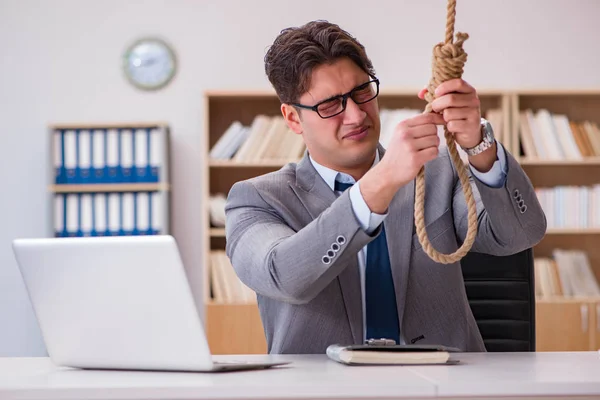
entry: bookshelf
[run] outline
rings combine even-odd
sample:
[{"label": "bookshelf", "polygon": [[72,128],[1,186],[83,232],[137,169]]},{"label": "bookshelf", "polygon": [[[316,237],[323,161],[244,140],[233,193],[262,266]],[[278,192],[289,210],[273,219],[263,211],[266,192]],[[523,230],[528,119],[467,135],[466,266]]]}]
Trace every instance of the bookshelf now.
[{"label": "bookshelf", "polygon": [[[527,157],[524,152],[519,113],[529,109],[535,113],[541,109],[566,116],[569,121],[580,123],[587,121],[600,125],[600,89],[580,91],[556,90],[525,90],[479,91],[482,115],[491,120],[499,139],[521,164],[536,188],[552,189],[564,186],[587,187],[600,184],[600,153],[574,159],[565,157],[561,158]],[[224,159],[211,161],[210,151],[230,125],[235,121],[250,126],[256,115],[280,116],[279,102],[273,92],[218,91],[205,93],[205,123],[206,139],[204,204],[209,205],[210,196],[216,193],[227,193],[234,182],[280,169],[286,162],[275,162],[271,160],[243,162]],[[538,351],[563,351],[583,349],[597,349],[600,345],[600,296],[569,297],[561,296],[544,296],[537,299],[536,315]],[[265,353],[266,347],[256,303],[252,301],[247,303],[215,301],[211,280],[212,276],[210,268],[205,268],[204,273],[207,330],[211,349],[215,354],[232,353]],[[549,225],[545,238],[534,248],[535,257],[552,257],[554,249],[582,250],[587,254],[594,275],[600,281],[600,226],[556,225]],[[416,97],[417,90],[400,89],[381,93],[378,98],[380,109],[393,110],[407,109],[423,110],[425,103]],[[210,225],[210,209],[206,206],[205,265],[210,266],[211,252],[225,249],[225,229]],[[591,201],[597,200],[596,212],[600,212],[600,197],[590,197]],[[386,127],[382,116],[382,136]]]},{"label": "bookshelf", "polygon": [[[205,309],[205,323],[211,351],[215,354],[266,353],[266,344],[256,301],[244,303],[232,299],[225,301],[217,299],[215,287],[211,282],[220,280],[222,272],[214,269],[214,264],[220,263],[213,258],[216,253],[225,249],[225,228],[211,225],[210,197],[219,193],[226,195],[233,184],[240,180],[278,170],[289,161],[295,162],[299,160],[303,151],[297,153],[297,157],[289,159],[285,162],[271,159],[264,160],[258,159],[252,160],[212,159],[210,153],[221,137],[236,120],[245,126],[251,126],[257,115],[280,116],[280,104],[275,94],[270,91],[256,91],[238,92],[215,91],[205,93],[205,147],[204,196],[205,212],[204,265],[208,266],[203,274]],[[397,110],[406,109],[413,113],[422,111],[426,103],[417,97],[418,90],[403,89],[380,93],[378,99],[381,110]],[[482,114],[494,109],[493,117],[499,134],[509,126],[510,95],[499,91],[480,92]],[[290,132],[279,132],[280,135],[295,136]],[[388,113],[391,120],[398,117]],[[510,136],[506,133],[505,140],[510,140]],[[385,124],[382,120],[382,131]]]},{"label": "bookshelf", "polygon": [[[600,125],[600,90],[530,90],[511,93],[511,120],[512,150],[536,189],[544,188],[545,193],[539,196],[548,218],[548,228],[545,237],[534,249],[535,257],[552,257],[554,249],[581,250],[587,254],[593,275],[600,281],[600,197],[580,190],[600,184],[600,132],[594,126]],[[562,351],[595,350],[600,347],[600,296],[589,295],[576,297],[546,296],[537,299],[537,351]],[[526,124],[523,118],[529,109],[530,113]],[[556,143],[560,148],[560,152],[556,151]],[[581,131],[582,124],[587,124]]]},{"label": "bookshelf", "polygon": [[51,198],[53,237],[145,235],[170,234],[170,211],[169,126],[164,122],[138,122],[112,123],[82,123],[52,124],[47,127],[51,137],[50,155],[52,175],[48,187]]}]

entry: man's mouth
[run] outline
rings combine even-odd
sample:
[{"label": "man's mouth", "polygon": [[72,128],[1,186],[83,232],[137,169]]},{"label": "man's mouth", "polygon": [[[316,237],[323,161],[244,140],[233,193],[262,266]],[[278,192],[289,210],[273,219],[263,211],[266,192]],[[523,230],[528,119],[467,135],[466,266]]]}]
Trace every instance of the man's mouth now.
[{"label": "man's mouth", "polygon": [[345,139],[358,140],[362,139],[367,136],[368,132],[369,126],[363,126],[348,133],[342,138]]}]

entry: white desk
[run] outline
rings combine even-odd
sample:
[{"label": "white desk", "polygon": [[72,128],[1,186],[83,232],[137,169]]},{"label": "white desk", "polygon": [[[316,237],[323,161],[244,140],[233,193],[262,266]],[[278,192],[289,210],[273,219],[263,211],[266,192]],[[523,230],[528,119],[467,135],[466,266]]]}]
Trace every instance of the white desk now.
[{"label": "white desk", "polygon": [[432,398],[436,397],[459,398],[474,396],[478,398],[503,397],[517,398],[525,396],[567,398],[600,398],[600,354],[596,352],[580,353],[516,353],[458,354],[461,364],[448,366],[396,367],[350,367],[335,363],[324,356],[244,356],[216,357],[225,360],[270,359],[292,361],[291,365],[268,370],[222,373],[187,373],[78,370],[54,367],[47,358],[0,358],[0,400],[23,399],[215,399],[351,399]]}]

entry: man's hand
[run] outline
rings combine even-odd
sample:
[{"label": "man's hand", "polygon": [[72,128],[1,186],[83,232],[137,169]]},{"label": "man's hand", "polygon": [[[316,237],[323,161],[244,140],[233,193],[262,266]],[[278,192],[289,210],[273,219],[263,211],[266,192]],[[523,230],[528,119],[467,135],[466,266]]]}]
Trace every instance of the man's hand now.
[{"label": "man's hand", "polygon": [[384,213],[396,192],[403,186],[415,178],[419,171],[425,164],[438,156],[439,137],[437,133],[437,125],[444,125],[443,115],[432,113],[419,115],[405,120],[398,124],[389,143],[385,154],[381,160],[375,167],[368,171],[360,181],[360,187],[361,193],[371,211],[378,213]]},{"label": "man's hand", "polygon": [[[481,116],[480,109],[480,102],[475,89],[462,79],[453,79],[442,83],[435,90],[435,98],[431,104],[433,111],[442,114],[446,125],[448,129],[454,136],[457,143],[464,148],[470,148],[475,146],[481,142],[482,138],[480,123]],[[423,89],[419,94],[419,98],[423,99],[427,89]]]},{"label": "man's hand", "polygon": [[[482,139],[480,102],[476,90],[470,85],[462,79],[454,79],[441,83],[436,89],[434,95],[435,99],[430,103],[434,112],[442,114],[448,131],[452,133],[457,144],[464,148],[471,148],[480,143]],[[469,157],[469,161],[475,168],[481,172],[486,172],[490,170],[496,158],[496,145],[494,144],[490,149],[476,156]],[[419,94],[419,98],[423,99],[427,89],[423,89]]]}]

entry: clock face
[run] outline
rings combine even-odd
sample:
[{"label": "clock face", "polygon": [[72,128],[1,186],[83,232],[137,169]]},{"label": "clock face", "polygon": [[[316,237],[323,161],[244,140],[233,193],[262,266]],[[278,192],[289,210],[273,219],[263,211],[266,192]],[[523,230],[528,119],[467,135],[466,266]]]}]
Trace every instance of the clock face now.
[{"label": "clock face", "polygon": [[125,73],[130,82],[139,88],[149,90],[154,90],[165,86],[173,78],[176,68],[176,62],[174,53],[166,43],[158,39],[150,38],[140,40],[134,43],[126,52],[124,58],[124,67]]}]

